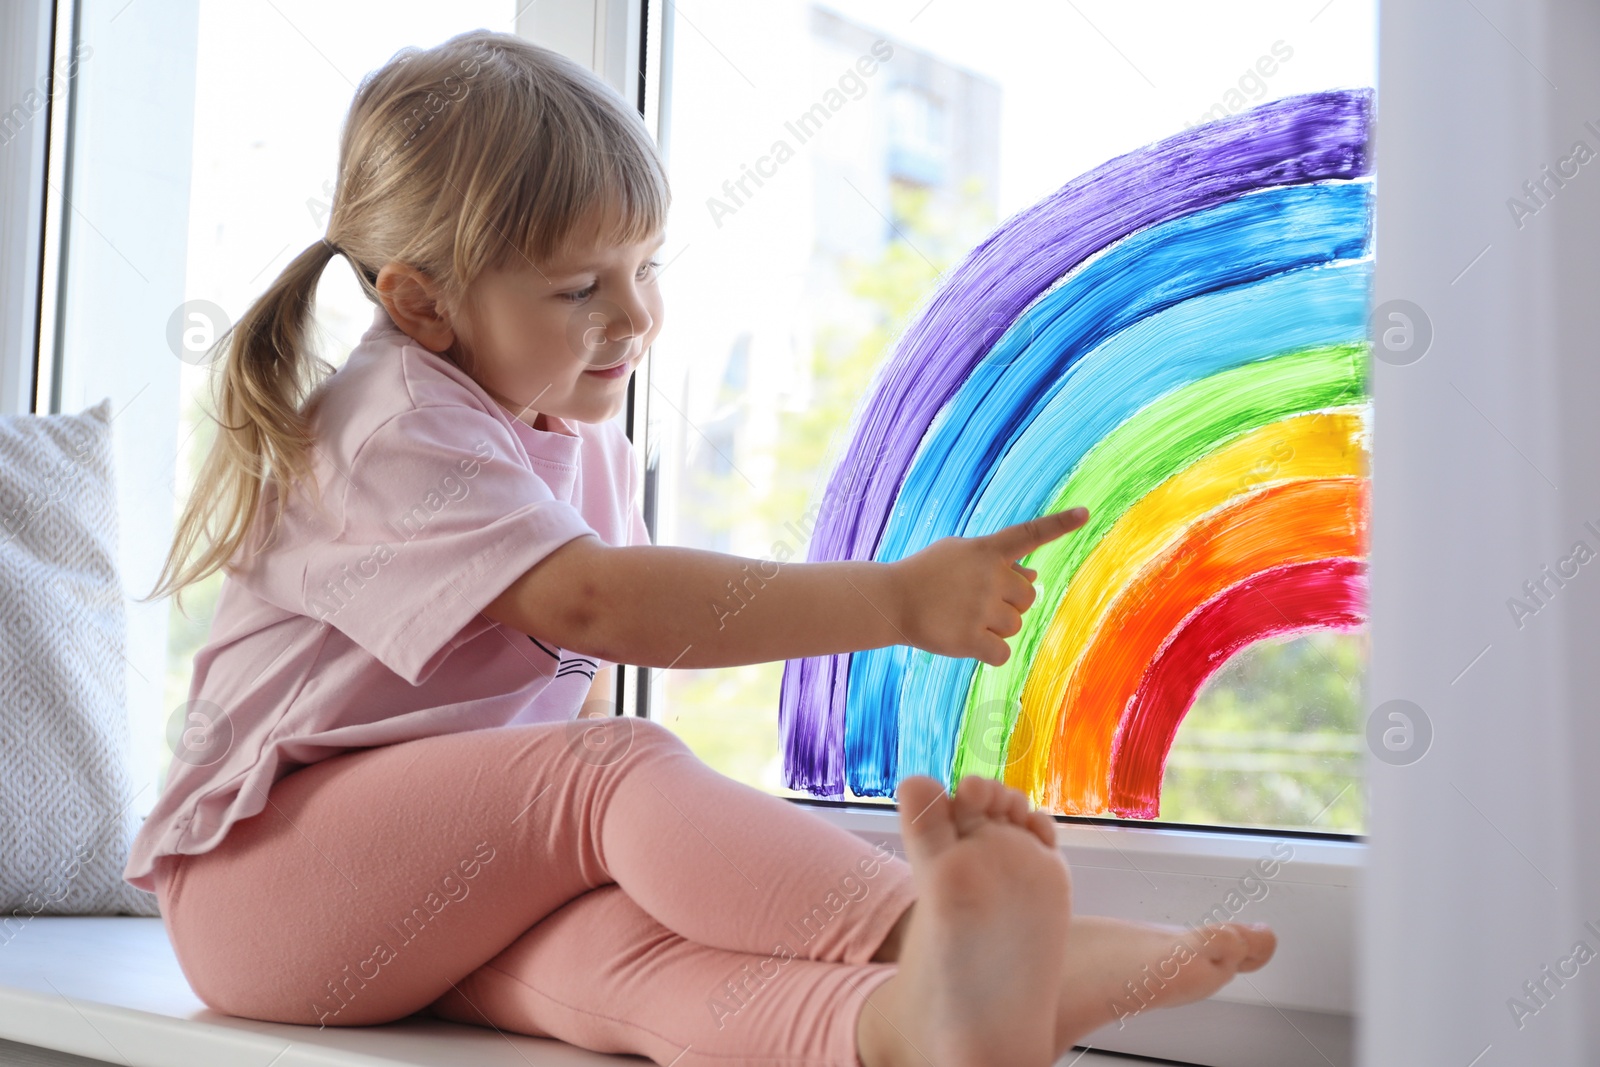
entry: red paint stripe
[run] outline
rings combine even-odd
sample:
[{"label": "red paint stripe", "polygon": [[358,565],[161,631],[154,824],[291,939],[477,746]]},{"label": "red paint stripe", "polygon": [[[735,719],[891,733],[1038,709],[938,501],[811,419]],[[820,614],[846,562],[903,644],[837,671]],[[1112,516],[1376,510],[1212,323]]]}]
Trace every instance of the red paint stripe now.
[{"label": "red paint stripe", "polygon": [[1217,595],[1183,623],[1150,666],[1119,727],[1112,747],[1109,808],[1121,817],[1149,819],[1159,816],[1159,797],[1166,761],[1178,728],[1205,682],[1237,652],[1256,641],[1312,629],[1347,629],[1361,625],[1366,619],[1366,564],[1354,559],[1326,559],[1291,565],[1258,573]]}]

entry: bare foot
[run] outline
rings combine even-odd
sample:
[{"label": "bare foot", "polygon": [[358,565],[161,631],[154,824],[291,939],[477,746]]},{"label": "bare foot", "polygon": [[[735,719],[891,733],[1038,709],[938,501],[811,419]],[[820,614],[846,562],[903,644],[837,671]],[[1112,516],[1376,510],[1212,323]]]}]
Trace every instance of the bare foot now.
[{"label": "bare foot", "polygon": [[960,782],[953,798],[931,777],[912,775],[899,783],[901,829],[919,895],[900,945],[898,972],[871,992],[858,1022],[858,1052],[865,1067],[985,1067],[1047,1067],[1055,1060],[1058,1006],[1070,915],[1070,883],[1065,862],[1054,846],[1053,826],[1047,848],[1024,807],[1020,814],[1000,783],[972,776]]},{"label": "bare foot", "polygon": [[[1151,1007],[1171,1007],[1205,998],[1224,986],[1236,973],[1256,971],[1267,963],[1275,951],[1276,937],[1268,927],[1254,924],[1210,924],[1193,928],[1137,923],[1105,917],[1070,915],[1055,1015],[1054,1053],[1059,1056],[1088,1033],[1108,1023],[1127,1019]],[[1055,821],[1047,812],[1032,810],[1025,794],[990,778],[968,777],[958,784],[953,805],[958,826],[980,824],[985,818],[1027,830],[1055,852]],[[900,958],[920,904],[912,904],[893,927],[873,959],[890,962]],[[917,812],[902,783],[901,808]],[[923,806],[937,795],[929,788]],[[911,786],[919,798],[926,786]]]},{"label": "bare foot", "polygon": [[[1025,794],[996,780],[970,776],[957,785],[956,792],[965,806],[982,810],[995,819],[1004,819],[1036,835],[1048,847],[1056,849],[1055,821],[1049,813],[1033,809]],[[915,908],[914,902],[901,915],[871,958],[873,962],[897,961]]]},{"label": "bare foot", "polygon": [[1073,916],[1067,938],[1067,950],[1058,1008],[1056,1037],[1057,1049],[1065,1050],[1086,1034],[1110,1022],[1126,1020],[1151,1007],[1171,1007],[1209,997],[1237,973],[1257,970],[1272,957],[1277,937],[1265,925],[1235,923],[1209,924],[1196,928],[1150,925],[1097,916]]}]

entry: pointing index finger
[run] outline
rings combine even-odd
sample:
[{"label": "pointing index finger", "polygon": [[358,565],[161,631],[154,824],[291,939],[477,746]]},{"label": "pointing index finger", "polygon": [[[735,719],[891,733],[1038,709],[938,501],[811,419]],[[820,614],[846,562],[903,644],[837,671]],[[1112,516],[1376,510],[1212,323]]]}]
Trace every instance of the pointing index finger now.
[{"label": "pointing index finger", "polygon": [[1088,510],[1081,506],[1037,517],[1002,529],[991,535],[997,545],[1004,549],[1008,558],[1014,560],[1019,559],[1046,543],[1082,527],[1088,520]]}]

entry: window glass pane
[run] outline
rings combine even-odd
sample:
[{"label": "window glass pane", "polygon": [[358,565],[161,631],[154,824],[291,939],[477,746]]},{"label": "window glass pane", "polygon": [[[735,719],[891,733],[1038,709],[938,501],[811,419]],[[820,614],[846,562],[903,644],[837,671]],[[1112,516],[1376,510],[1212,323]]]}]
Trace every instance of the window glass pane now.
[{"label": "window glass pane", "polygon": [[[294,256],[325,234],[343,119],[360,80],[404,46],[429,47],[472,27],[511,31],[515,9],[513,0],[470,0],[444,5],[405,0],[382,4],[329,4],[298,0],[250,4],[200,0],[190,212],[185,224],[189,235],[185,300],[202,318],[191,318],[197,357],[226,324],[241,315]],[[343,257],[336,257],[325,270],[315,304],[319,356],[337,368],[368,327],[374,312]],[[172,602],[165,706],[173,712],[167,731],[181,730],[195,652],[204,644],[223,575],[219,572],[185,591],[183,612]],[[178,509],[214,438],[206,367],[185,361],[181,384],[182,409],[175,485],[181,488]],[[161,745],[163,780],[173,746]]]},{"label": "window glass pane", "polygon": [[[674,203],[662,277],[668,313],[650,365],[649,436],[658,473],[657,540],[766,558],[805,559],[813,536],[830,522],[823,487],[850,447],[855,421],[885,362],[971,249],[1005,223],[1089,169],[1195,126],[1297,95],[1375,86],[1375,12],[1373,3],[1191,2],[872,0],[838,6],[778,0],[754,10],[729,0],[706,0],[674,23],[666,124]],[[1341,308],[1360,321],[1346,351],[1316,356],[1357,382],[1279,414],[1316,419],[1258,438],[1237,484],[1197,516],[1253,496],[1263,510],[1290,481],[1336,482],[1356,526],[1342,552],[1329,547],[1292,574],[1288,549],[1253,587],[1236,582],[1206,593],[1209,616],[1172,619],[1172,641],[1188,622],[1191,651],[1161,676],[1172,689],[1204,662],[1215,668],[1170,739],[1170,752],[1142,772],[1160,807],[1123,799],[1076,811],[1183,822],[1355,832],[1363,830],[1364,498],[1366,427],[1364,299],[1355,283],[1370,266],[1369,246],[1359,241],[1330,258],[1346,269]],[[714,766],[755,786],[790,796],[777,723],[783,664],[720,670],[655,672],[650,709]],[[1300,611],[1277,626],[1250,619],[1249,595],[1285,597],[1308,581],[1336,582],[1353,599],[1348,612]],[[1149,514],[1125,524],[1163,568],[1182,568],[1177,539],[1198,529],[1186,524],[1162,541]],[[1152,570],[1109,570],[1110,614]],[[995,313],[964,325],[996,342],[1020,315]],[[1366,170],[1360,166],[1324,182],[1355,187],[1341,204],[1371,195]],[[1175,382],[1131,403],[1130,415],[1180,401]],[[937,714],[959,717],[967,686],[949,684]],[[1123,720],[1098,731],[1102,763],[1110,762]],[[1232,627],[1234,646],[1214,636],[1205,661],[1197,651],[1218,619]],[[1015,711],[1000,720],[1002,746],[1020,730]],[[1066,426],[1089,425],[1092,406],[1083,402]],[[1048,475],[1060,483],[1079,468],[1077,460]],[[906,656],[901,680],[929,664]],[[1210,288],[1232,290],[1256,279],[1233,277]],[[1155,671],[1159,643],[1136,665]],[[1108,320],[1130,307],[1133,296],[1107,307]],[[1181,412],[1175,407],[1153,425],[1171,428]],[[723,604],[731,613],[754,586]],[[1091,437],[1107,440],[1121,419]],[[1281,532],[1280,545],[1306,542]]]}]

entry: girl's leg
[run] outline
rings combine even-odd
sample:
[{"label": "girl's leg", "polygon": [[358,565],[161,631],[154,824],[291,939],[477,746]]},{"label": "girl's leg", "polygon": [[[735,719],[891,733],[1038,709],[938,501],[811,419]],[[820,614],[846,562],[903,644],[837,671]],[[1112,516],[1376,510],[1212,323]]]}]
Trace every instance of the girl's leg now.
[{"label": "girl's leg", "polygon": [[585,892],[535,925],[498,955],[462,979],[428,1009],[430,1014],[461,1022],[563,1040],[596,1051],[639,1054],[676,1067],[724,1067],[728,1064],[809,1064],[857,1067],[857,1022],[868,994],[896,971],[892,963],[854,965],[809,961],[782,951],[756,955],[711,948],[686,940],[657,922],[614,884]]},{"label": "girl's leg", "polygon": [[705,767],[670,731],[646,721],[627,720],[529,725],[452,734],[341,754],[295,771],[273,785],[265,810],[236,824],[216,850],[183,858],[162,887],[162,910],[177,955],[196,994],[218,1011],[275,1021],[353,1025],[389,1021],[420,1010],[574,897],[614,881],[663,926],[687,940],[732,951],[767,955],[783,942],[801,958],[859,964],[868,961],[915,895],[907,865],[790,803],[734,782]]},{"label": "girl's leg", "polygon": [[[561,808],[611,814],[598,833],[583,835],[589,869],[586,888],[614,881],[659,922],[690,941],[740,952],[770,952],[776,936],[807,960],[866,963],[916,896],[908,864],[795,804],[739,783],[711,769],[668,729],[645,719],[617,718],[568,725],[568,746],[579,762],[599,763],[598,773],[565,777],[568,793],[558,801]],[[623,769],[641,745],[649,756],[638,769]]]}]

